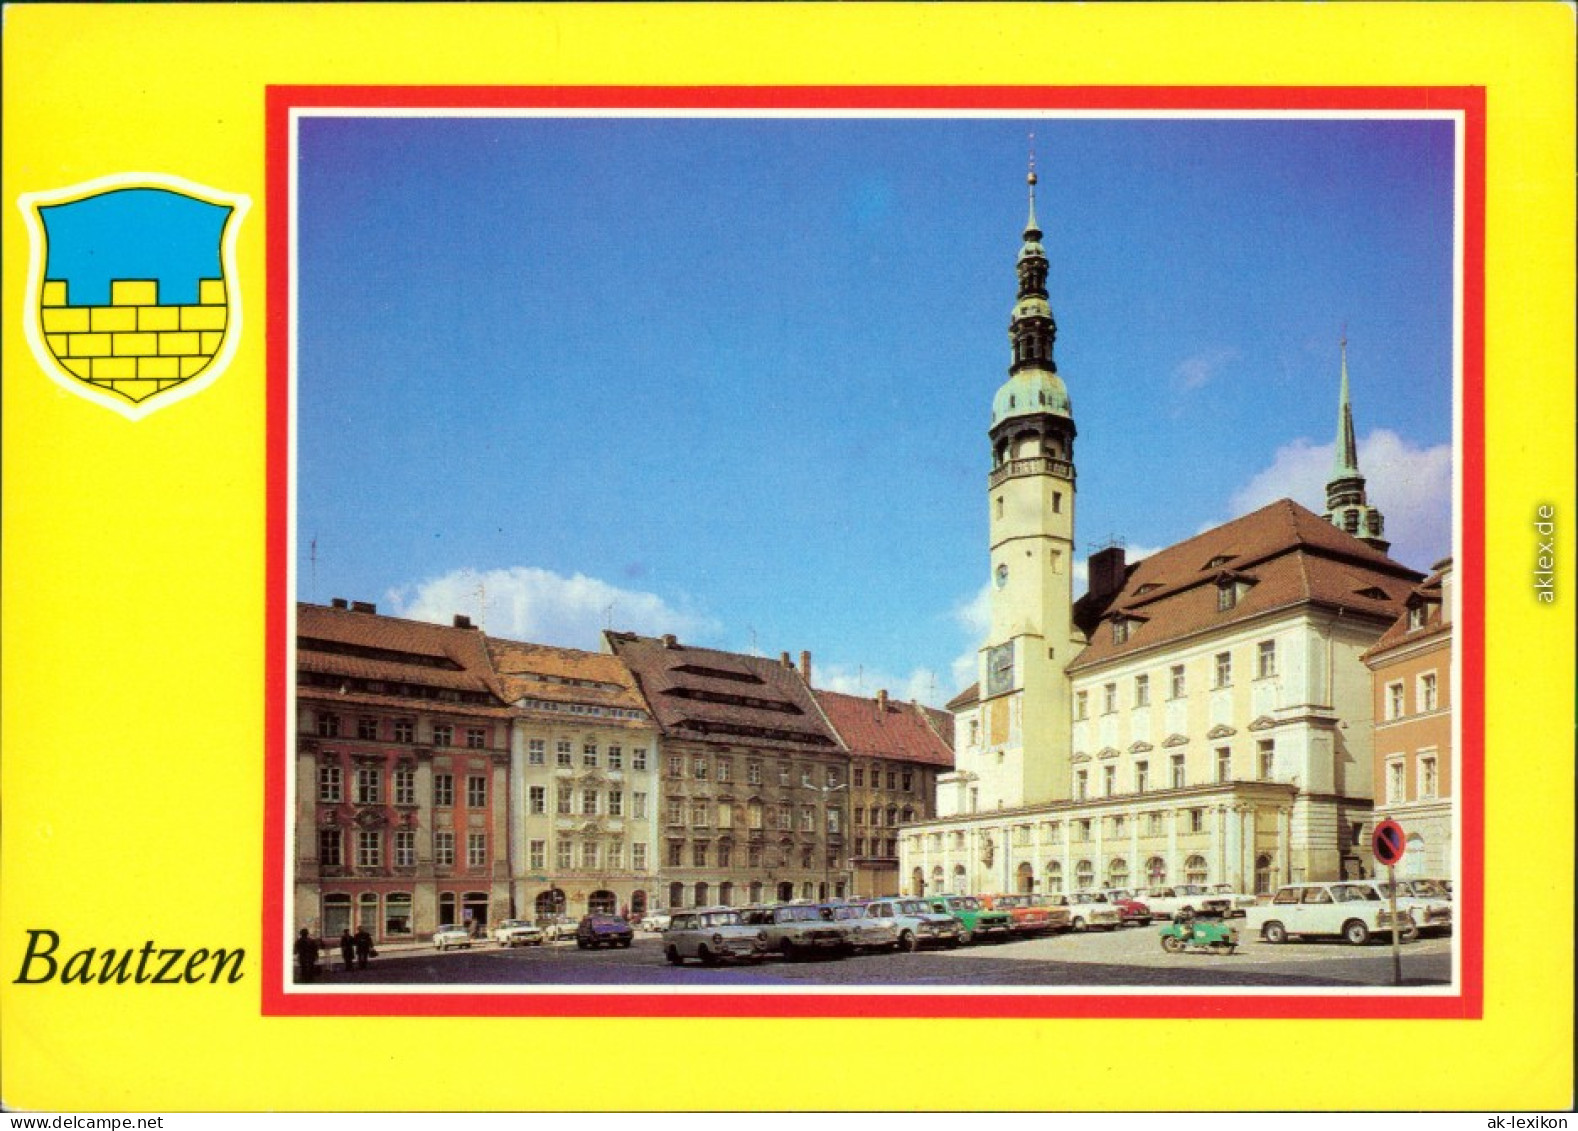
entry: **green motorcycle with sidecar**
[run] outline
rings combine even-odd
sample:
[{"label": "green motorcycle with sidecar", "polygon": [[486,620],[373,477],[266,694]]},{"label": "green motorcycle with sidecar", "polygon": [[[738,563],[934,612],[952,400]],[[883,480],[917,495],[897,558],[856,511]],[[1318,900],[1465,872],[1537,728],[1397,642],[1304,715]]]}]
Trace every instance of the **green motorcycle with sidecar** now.
[{"label": "green motorcycle with sidecar", "polygon": [[1231,900],[1208,899],[1203,901],[1198,911],[1182,910],[1160,932],[1161,946],[1169,953],[1201,952],[1226,955],[1235,953],[1239,940],[1239,932],[1234,924],[1237,919],[1245,918],[1244,911],[1233,909]]}]

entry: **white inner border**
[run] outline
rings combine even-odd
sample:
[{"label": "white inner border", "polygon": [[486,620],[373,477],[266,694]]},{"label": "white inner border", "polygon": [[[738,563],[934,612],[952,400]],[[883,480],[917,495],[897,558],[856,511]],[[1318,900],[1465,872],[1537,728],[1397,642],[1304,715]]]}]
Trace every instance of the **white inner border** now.
[{"label": "white inner border", "polygon": [[298,426],[299,176],[297,147],[300,121],[307,118],[560,119],[761,119],[1270,120],[1346,120],[1451,121],[1454,128],[1454,155],[1452,328],[1454,629],[1450,677],[1453,700],[1451,781],[1454,875],[1462,875],[1461,735],[1462,639],[1456,628],[1462,617],[1463,382],[1465,115],[1463,111],[1388,110],[1216,111],[998,109],[942,110],[886,109],[861,110],[700,108],[696,109],[572,108],[469,109],[292,107],[288,130],[289,260],[289,396],[285,602],[288,619],[284,652],[287,666],[281,730],[286,766],[282,873],[281,974],[285,994],[298,997],[358,995],[399,996],[687,996],[989,997],[1294,997],[1356,999],[1380,997],[1451,998],[1461,993],[1462,941],[1456,922],[1451,940],[1453,978],[1447,986],[1403,989],[1397,987],[1183,986],[792,986],[623,984],[483,985],[468,983],[372,986],[298,986],[290,977],[294,936],[294,847],[296,839],[296,663]]}]

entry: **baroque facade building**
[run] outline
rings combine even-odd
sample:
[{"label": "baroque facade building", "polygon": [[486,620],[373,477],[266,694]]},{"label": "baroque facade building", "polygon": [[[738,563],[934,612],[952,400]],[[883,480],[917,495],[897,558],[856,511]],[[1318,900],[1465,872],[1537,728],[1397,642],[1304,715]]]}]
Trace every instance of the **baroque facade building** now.
[{"label": "baroque facade building", "polygon": [[511,873],[514,906],[521,917],[598,912],[643,916],[650,907],[656,886],[659,751],[657,731],[627,669],[611,655],[487,637],[487,648],[502,691],[514,709],[510,734]]},{"label": "baroque facade building", "polygon": [[1338,878],[1365,870],[1372,795],[1370,684],[1361,656],[1395,620],[1421,575],[1386,556],[1381,514],[1368,504],[1356,459],[1344,345],[1337,454],[1325,519],[1286,498],[1130,565],[1118,546],[1090,559],[1090,590],[1075,603],[1072,584],[1075,484],[1073,407],[1052,355],[1055,332],[1046,286],[1047,262],[1036,217],[1032,169],[1030,215],[1017,261],[1018,293],[1010,319],[1011,365],[991,407],[989,488],[991,621],[975,685],[954,699],[957,768],[939,779],[938,817],[903,830],[900,867],[907,892],[1053,891],[1202,882],[1265,891],[1279,882]]},{"label": "baroque facade building", "polygon": [[1400,876],[1454,879],[1453,669],[1453,560],[1446,559],[1436,565],[1431,575],[1406,597],[1406,611],[1363,657],[1373,676],[1374,714],[1374,769],[1377,819],[1390,818],[1400,823],[1406,836],[1405,855],[1398,867]]},{"label": "baroque facade building", "polygon": [[901,826],[934,816],[937,775],[950,771],[954,760],[951,745],[952,715],[914,703],[896,703],[883,691],[871,698],[816,689],[815,697],[849,752],[851,824],[849,831],[852,893],[856,898],[889,895],[901,890],[898,846]]},{"label": "baroque facade building", "polygon": [[331,939],[348,927],[364,926],[380,941],[421,938],[443,923],[469,924],[479,931],[510,912],[507,790],[511,712],[493,675],[482,634],[461,617],[448,627],[378,615],[373,604],[337,601],[331,606],[297,605],[295,784],[295,911],[297,923]]},{"label": "baroque facade building", "polygon": [[657,638],[608,631],[604,637],[610,651],[628,667],[660,731],[662,740],[660,858],[658,866],[665,888],[660,905],[671,908],[781,900],[843,898],[851,892],[848,849],[849,755],[810,690],[810,655],[802,652],[799,670],[784,655],[778,660],[685,645],[672,636]]}]

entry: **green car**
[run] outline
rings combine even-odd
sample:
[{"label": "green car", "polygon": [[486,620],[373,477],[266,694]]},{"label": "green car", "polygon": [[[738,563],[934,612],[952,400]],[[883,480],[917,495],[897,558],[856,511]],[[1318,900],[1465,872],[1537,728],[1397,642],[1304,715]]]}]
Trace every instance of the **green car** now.
[{"label": "green car", "polygon": [[960,922],[961,930],[960,942],[966,944],[983,937],[1008,938],[1012,929],[1012,921],[1008,912],[989,910],[973,896],[944,895],[932,897],[927,900],[935,911],[951,915]]}]

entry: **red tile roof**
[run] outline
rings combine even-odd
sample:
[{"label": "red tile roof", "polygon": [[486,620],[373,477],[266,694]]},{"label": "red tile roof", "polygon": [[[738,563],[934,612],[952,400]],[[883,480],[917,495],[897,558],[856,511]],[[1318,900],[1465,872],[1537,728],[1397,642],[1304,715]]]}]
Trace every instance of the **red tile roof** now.
[{"label": "red tile roof", "polygon": [[609,632],[604,635],[614,654],[627,665],[660,727],[668,737],[842,753],[843,747],[797,669],[767,658],[697,647],[634,634]]},{"label": "red tile roof", "polygon": [[502,690],[495,678],[482,633],[474,628],[459,628],[397,618],[374,613],[299,603],[297,607],[297,666],[300,671],[487,694],[494,700],[502,699]]},{"label": "red tile roof", "polygon": [[[1088,645],[1069,666],[1071,672],[1207,630],[1240,622],[1276,609],[1312,603],[1389,621],[1401,612],[1405,598],[1422,577],[1291,500],[1284,499],[1140,560],[1128,569],[1122,589],[1107,603],[1104,622],[1096,625]],[[1218,582],[1245,583],[1234,607],[1218,610]],[[1128,639],[1116,642],[1109,622],[1116,613],[1132,616]]]},{"label": "red tile roof", "polygon": [[526,698],[556,702],[577,703],[644,711],[648,709],[624,663],[614,655],[487,637],[486,644],[496,672],[511,702]]},{"label": "red tile roof", "polygon": [[868,698],[821,690],[813,693],[829,720],[853,755],[952,768],[954,761],[953,752],[945,736],[951,735],[952,715],[916,704]]},{"label": "red tile roof", "polygon": [[[1450,634],[1452,627],[1449,610],[1444,599],[1443,582],[1451,567],[1449,559],[1435,569],[1432,574],[1412,590],[1405,602],[1408,608],[1361,658],[1368,661],[1399,645],[1418,643],[1440,634]],[[1425,610],[1424,623],[1416,628],[1410,628],[1411,610],[1422,605]]]}]

